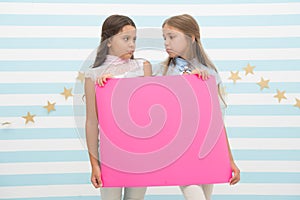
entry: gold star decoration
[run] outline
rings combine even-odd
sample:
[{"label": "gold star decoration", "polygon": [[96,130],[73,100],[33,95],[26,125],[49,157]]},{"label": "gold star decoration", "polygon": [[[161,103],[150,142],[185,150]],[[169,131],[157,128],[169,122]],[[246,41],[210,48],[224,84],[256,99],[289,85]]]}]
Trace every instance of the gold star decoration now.
[{"label": "gold star decoration", "polygon": [[26,124],[30,121],[34,123],[34,121],[33,117],[37,116],[35,115],[31,115],[30,112],[27,112],[27,116],[22,116],[22,118],[24,118],[26,120],[25,123]]},{"label": "gold star decoration", "polygon": [[261,79],[261,81],[257,83],[260,87],[260,90],[263,90],[265,88],[269,88],[269,84],[268,86],[270,80],[264,80],[262,76]]},{"label": "gold star decoration", "polygon": [[60,93],[60,94],[65,96],[65,100],[69,99],[67,98],[74,95],[72,93],[72,88],[68,89],[67,90],[64,86],[64,92]]},{"label": "gold star decoration", "polygon": [[295,98],[296,100],[296,104],[293,106],[300,108],[300,99]]},{"label": "gold star decoration", "polygon": [[83,83],[85,78],[85,74],[81,72],[78,72],[78,75],[76,79],[79,80],[80,80],[81,83]]},{"label": "gold star decoration", "polygon": [[245,70],[245,75],[248,75],[249,73],[254,74],[253,70],[255,67],[256,66],[252,66],[248,63],[246,67],[242,68]]},{"label": "gold star decoration", "polygon": [[43,108],[46,108],[49,114],[51,111],[55,111],[55,105],[56,103],[55,102],[51,104],[48,100],[47,103],[48,105],[47,106],[43,106]]},{"label": "gold star decoration", "polygon": [[237,79],[238,80],[242,78],[238,76],[239,71],[238,71],[235,73],[231,71],[231,76],[228,78],[234,81],[232,82],[236,83]]},{"label": "gold star decoration", "polygon": [[285,94],[285,91],[282,91],[281,93],[281,91],[277,89],[277,93],[274,97],[274,98],[278,98],[279,103],[280,103],[282,99],[287,99],[284,94]]}]

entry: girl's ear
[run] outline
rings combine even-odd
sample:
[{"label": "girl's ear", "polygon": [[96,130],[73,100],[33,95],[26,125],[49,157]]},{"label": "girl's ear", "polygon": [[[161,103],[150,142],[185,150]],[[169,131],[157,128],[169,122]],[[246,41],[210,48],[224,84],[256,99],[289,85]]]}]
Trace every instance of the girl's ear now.
[{"label": "girl's ear", "polygon": [[196,42],[195,41],[195,37],[196,36],[192,35],[192,43]]},{"label": "girl's ear", "polygon": [[111,38],[107,39],[107,47],[110,48],[111,46]]}]

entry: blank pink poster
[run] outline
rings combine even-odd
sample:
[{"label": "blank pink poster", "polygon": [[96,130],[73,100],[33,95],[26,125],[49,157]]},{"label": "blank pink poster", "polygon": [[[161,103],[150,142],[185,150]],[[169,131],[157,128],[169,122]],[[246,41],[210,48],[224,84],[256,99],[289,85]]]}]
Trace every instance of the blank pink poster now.
[{"label": "blank pink poster", "polygon": [[169,76],[114,79],[108,80],[104,87],[96,86],[96,92],[98,115],[100,132],[99,136],[100,144],[100,157],[103,187],[162,186],[219,183],[228,182],[231,177],[231,170],[225,132],[220,108],[215,79],[211,76],[206,82],[194,75],[186,75],[184,76]]}]

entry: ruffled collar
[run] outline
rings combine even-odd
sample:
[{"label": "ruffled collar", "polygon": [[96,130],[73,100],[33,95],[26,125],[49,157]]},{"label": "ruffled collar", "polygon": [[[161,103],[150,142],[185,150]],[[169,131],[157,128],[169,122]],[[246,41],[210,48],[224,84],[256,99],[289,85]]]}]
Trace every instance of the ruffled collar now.
[{"label": "ruffled collar", "polygon": [[103,64],[105,65],[109,65],[113,64],[114,65],[125,64],[129,62],[131,60],[129,59],[122,59],[119,57],[112,55],[106,55],[106,59]]},{"label": "ruffled collar", "polygon": [[189,63],[189,62],[184,59],[180,57],[175,57],[177,58],[174,58],[175,63],[175,67],[180,73],[181,74],[186,73],[190,74],[192,70],[191,71],[191,67]]}]

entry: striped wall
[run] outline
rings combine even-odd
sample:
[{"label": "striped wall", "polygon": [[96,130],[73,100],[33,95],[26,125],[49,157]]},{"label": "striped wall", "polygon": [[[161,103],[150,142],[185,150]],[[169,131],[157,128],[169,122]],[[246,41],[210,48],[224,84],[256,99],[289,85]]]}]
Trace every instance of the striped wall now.
[{"label": "striped wall", "polygon": [[[12,199],[75,200],[79,199],[90,200],[100,199],[99,191],[94,189],[89,182],[90,170],[87,153],[78,133],[83,132],[82,125],[78,130],[74,120],[73,97],[65,98],[61,93],[70,88],[75,97],[77,92],[75,86],[82,83],[77,78],[83,62],[96,47],[99,41],[99,27],[107,16],[115,13],[128,15],[133,18],[139,28],[159,28],[163,20],[172,15],[188,13],[196,17],[201,27],[202,41],[209,55],[218,68],[226,88],[229,107],[226,112],[225,122],[234,157],[242,172],[240,184],[233,186],[225,184],[215,185],[213,200],[293,200],[300,199],[300,105],[300,77],[300,0],[244,0],[236,1],[228,0],[178,1],[98,0],[16,0],[6,1],[0,0],[0,199]],[[147,192],[146,200],[183,199],[178,187],[150,187]],[[269,81],[268,87],[261,90],[258,84],[262,78]],[[280,101],[275,97],[277,90],[284,91],[284,98]],[[255,67],[253,73],[246,74],[244,69],[249,64]],[[55,111],[47,112],[47,101],[55,104]],[[27,122],[22,116],[26,116],[28,111],[33,116],[34,122]],[[238,71],[240,79],[234,84],[230,76]]]}]

